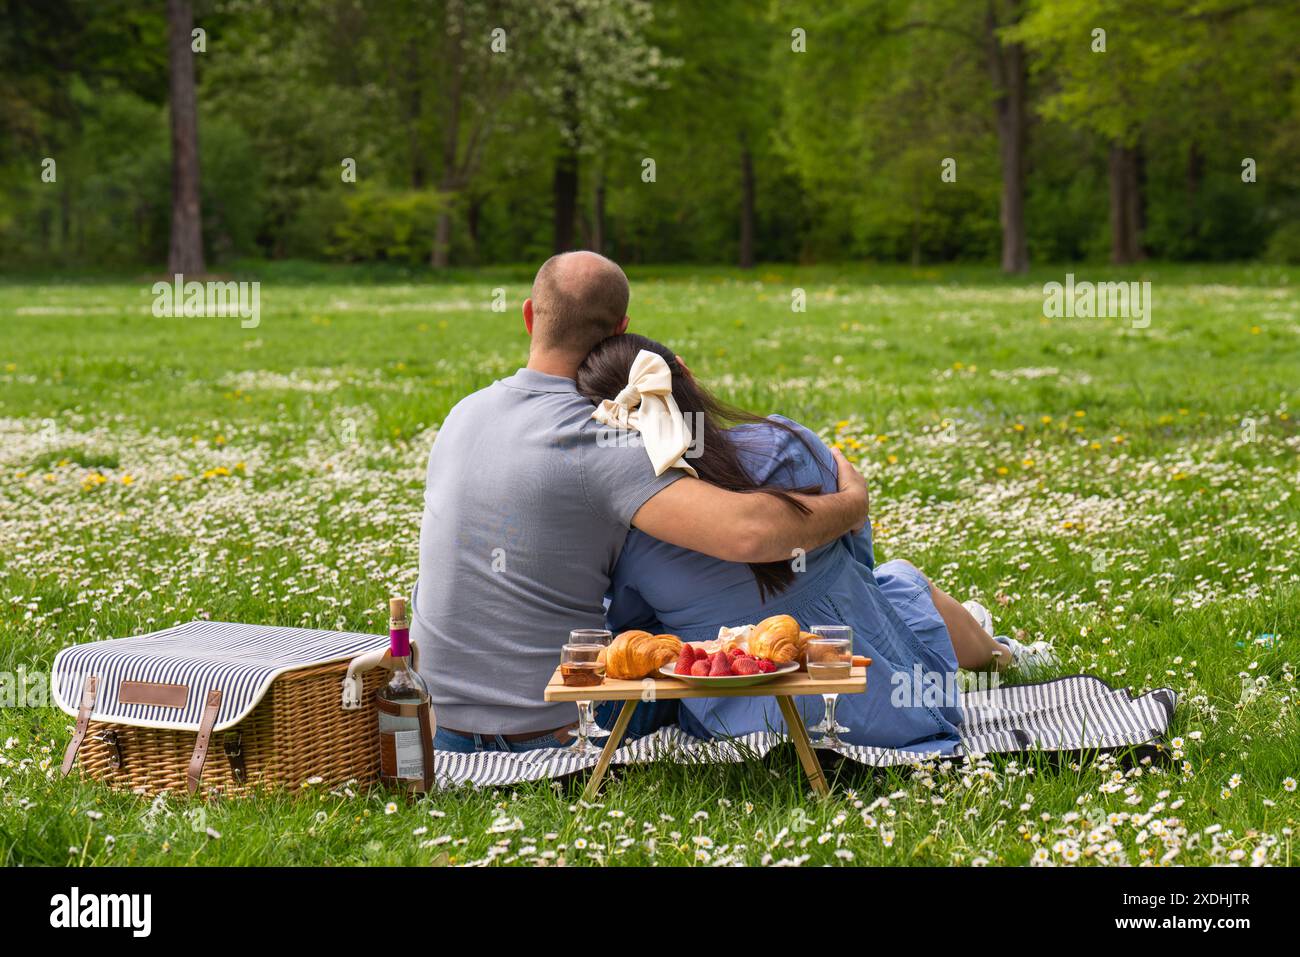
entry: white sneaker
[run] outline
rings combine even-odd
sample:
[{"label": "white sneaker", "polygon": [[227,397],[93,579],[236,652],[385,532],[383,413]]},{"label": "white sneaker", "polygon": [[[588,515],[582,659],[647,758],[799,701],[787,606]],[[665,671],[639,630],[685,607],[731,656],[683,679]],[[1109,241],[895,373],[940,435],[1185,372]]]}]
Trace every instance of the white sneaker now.
[{"label": "white sneaker", "polygon": [[1052,646],[1048,642],[1039,640],[1029,644],[1025,644],[1007,636],[994,636],[994,640],[1008,648],[1011,654],[1011,668],[1017,669],[1026,677],[1031,679],[1041,677],[1043,673],[1056,669],[1059,665],[1059,660]]},{"label": "white sneaker", "polygon": [[966,609],[977,621],[982,629],[990,636],[994,636],[994,627],[993,618],[990,611],[978,601],[972,599],[963,603],[962,607]]}]

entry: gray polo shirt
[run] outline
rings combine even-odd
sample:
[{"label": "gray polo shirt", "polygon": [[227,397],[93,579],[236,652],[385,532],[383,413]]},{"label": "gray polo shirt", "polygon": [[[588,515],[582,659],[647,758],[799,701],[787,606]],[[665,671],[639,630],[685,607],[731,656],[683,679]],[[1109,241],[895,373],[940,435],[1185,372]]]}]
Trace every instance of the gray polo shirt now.
[{"label": "gray polo shirt", "polygon": [[591,418],[594,406],[579,394],[572,380],[525,369],[465,398],[452,409],[437,436],[429,459],[420,545],[419,578],[413,597],[412,637],[419,647],[421,673],[429,685],[438,724],[463,731],[507,734],[552,729],[576,719],[574,704],[545,704],[542,693],[571,629],[603,627],[603,599],[634,513],[651,497],[684,474],[676,468],[657,478],[643,447],[597,442],[600,425]]}]

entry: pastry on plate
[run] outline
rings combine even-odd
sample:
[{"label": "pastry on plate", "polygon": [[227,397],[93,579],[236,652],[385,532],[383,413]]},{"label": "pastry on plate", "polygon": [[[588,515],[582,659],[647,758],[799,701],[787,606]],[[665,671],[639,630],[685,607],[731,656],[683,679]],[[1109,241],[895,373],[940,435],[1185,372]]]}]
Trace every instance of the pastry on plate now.
[{"label": "pastry on plate", "polygon": [[756,658],[767,658],[778,664],[782,664],[799,659],[804,652],[805,639],[797,621],[789,615],[777,615],[766,619],[756,625],[747,638],[748,652]]},{"label": "pastry on plate", "polygon": [[657,672],[663,665],[671,663],[679,657],[683,645],[678,637],[670,634],[653,635],[640,629],[620,633],[603,652],[607,676],[616,679],[634,680],[649,676]]}]

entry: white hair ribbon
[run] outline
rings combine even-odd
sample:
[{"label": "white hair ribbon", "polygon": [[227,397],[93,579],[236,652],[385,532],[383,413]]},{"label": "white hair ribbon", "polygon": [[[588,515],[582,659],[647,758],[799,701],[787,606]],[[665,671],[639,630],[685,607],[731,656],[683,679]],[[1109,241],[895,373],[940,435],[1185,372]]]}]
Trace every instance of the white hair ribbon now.
[{"label": "white hair ribbon", "polygon": [[592,414],[593,418],[608,427],[639,432],[656,474],[661,475],[670,468],[681,468],[692,477],[698,477],[696,470],[682,458],[693,441],[683,416],[672,394],[672,374],[662,355],[641,349],[631,367],[628,382],[615,399],[604,399]]}]

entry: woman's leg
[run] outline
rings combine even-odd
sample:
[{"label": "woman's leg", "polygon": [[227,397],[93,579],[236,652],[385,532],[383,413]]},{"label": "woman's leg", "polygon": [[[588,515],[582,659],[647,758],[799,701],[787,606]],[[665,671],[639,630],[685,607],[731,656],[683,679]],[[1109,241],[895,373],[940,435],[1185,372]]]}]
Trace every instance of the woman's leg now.
[{"label": "woman's leg", "polygon": [[992,663],[999,672],[1011,664],[1011,657],[1008,649],[985,632],[977,620],[957,601],[930,582],[931,595],[937,610],[945,622],[960,667],[969,670],[987,670]]}]

